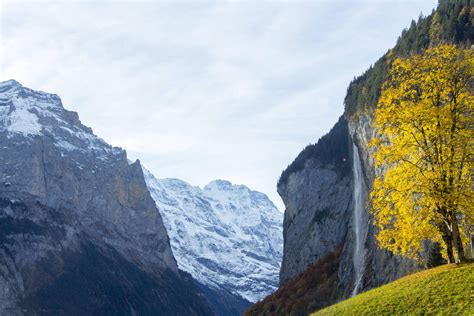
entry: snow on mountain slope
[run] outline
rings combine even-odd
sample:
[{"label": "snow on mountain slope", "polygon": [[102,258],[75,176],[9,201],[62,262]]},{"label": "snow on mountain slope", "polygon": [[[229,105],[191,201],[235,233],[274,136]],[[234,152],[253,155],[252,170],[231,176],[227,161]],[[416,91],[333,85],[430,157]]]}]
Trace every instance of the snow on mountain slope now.
[{"label": "snow on mountain slope", "polygon": [[[278,275],[282,254],[282,215],[264,194],[252,191],[244,186],[237,186],[221,180],[212,182],[203,189],[198,188],[176,179],[157,180],[145,170],[146,181],[154,199],[161,212],[171,239],[173,250],[181,269],[190,273],[200,282],[215,289],[224,289],[249,301],[255,301],[275,290],[278,285]],[[63,160],[72,163],[67,169],[89,170],[93,174],[127,158],[124,150],[111,146],[94,134],[91,129],[80,122],[77,113],[64,109],[60,99],[57,95],[30,89],[13,80],[0,82],[0,134],[5,135],[10,144],[26,145],[28,149],[34,143],[42,139],[52,143],[55,150]],[[11,175],[0,176],[0,182],[11,183]]]},{"label": "snow on mountain slope", "polygon": [[274,291],[278,286],[278,277],[283,248],[282,229],[283,215],[268,198],[265,194],[251,190],[243,185],[234,185],[227,181],[217,180],[210,183],[202,189],[178,179],[157,179],[149,171],[144,170],[145,178],[149,189],[163,217],[170,239],[173,252],[181,269],[189,273],[198,281],[213,288],[222,288],[251,302],[255,302]]},{"label": "snow on mountain slope", "polygon": [[58,96],[26,88],[13,79],[0,84],[0,315],[46,314],[79,315],[127,314],[134,315],[212,315],[212,309],[203,292],[189,275],[179,271],[162,218],[148,190],[139,161],[129,164],[125,151],[111,146],[93,134],[91,129],[81,124],[77,113],[64,109]]},{"label": "snow on mountain slope", "polygon": [[18,136],[23,136],[23,140],[37,136],[48,136],[54,139],[55,146],[65,154],[74,152],[76,154],[81,153],[91,155],[103,161],[110,159],[114,159],[118,156],[123,155],[124,151],[120,148],[111,146],[100,138],[93,134],[92,129],[83,125],[80,121],[77,113],[64,109],[60,99],[57,95],[39,91],[33,90],[23,86],[13,79],[0,83],[0,132],[7,131],[9,139]]}]

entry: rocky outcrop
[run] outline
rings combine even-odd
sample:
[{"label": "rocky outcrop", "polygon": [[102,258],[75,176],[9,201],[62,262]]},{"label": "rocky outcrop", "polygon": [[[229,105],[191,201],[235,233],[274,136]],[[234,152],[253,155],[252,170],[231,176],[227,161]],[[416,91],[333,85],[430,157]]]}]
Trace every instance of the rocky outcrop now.
[{"label": "rocky outcrop", "polygon": [[[368,211],[364,208],[359,219],[360,226],[356,232],[354,205],[356,198],[355,194],[360,194],[364,206],[369,190],[369,185],[373,180],[374,170],[367,146],[373,132],[368,121],[361,117],[359,121],[341,118],[332,130],[315,144],[313,150],[314,154],[306,159],[304,167],[293,172],[279,181],[278,189],[286,208],[284,222],[284,254],[282,268],[280,272],[280,283],[284,284],[316,262],[339,247],[343,247],[338,264],[338,278],[333,280],[337,289],[334,301],[349,297],[355,293],[380,285],[405,275],[415,267],[413,263],[395,256],[377,247],[375,239],[375,228],[371,225]],[[361,246],[359,252],[361,257],[360,280],[358,280],[354,260],[357,234],[359,234]],[[354,177],[354,165],[361,164],[361,177]],[[328,156],[332,156],[332,160],[323,159]],[[339,151],[331,150],[332,147],[341,149]],[[359,193],[354,188],[359,185]],[[291,164],[288,169],[294,168]],[[358,149],[358,155],[354,152]]]},{"label": "rocky outcrop", "polygon": [[[352,188],[350,168],[349,138],[346,119],[341,118],[334,128],[315,145],[308,147],[303,152],[311,152],[302,166],[298,166],[294,163],[286,170],[295,170],[286,178],[282,176],[278,184],[278,192],[282,198],[286,207],[284,219],[284,252],[282,266],[280,273],[280,283],[284,283],[289,279],[304,271],[306,267],[313,263],[326,254],[335,250],[337,246],[343,244],[348,234],[350,219]],[[321,155],[323,150],[327,150],[327,155]]]},{"label": "rocky outcrop", "polygon": [[81,124],[76,113],[65,110],[58,96],[29,89],[14,81],[0,82],[0,241],[0,314],[68,314],[99,313],[109,309],[133,314],[139,312],[167,312],[166,314],[206,314],[211,313],[191,279],[179,272],[162,219],[147,188],[139,161],[129,164],[124,150],[110,146],[93,134],[91,129]]}]

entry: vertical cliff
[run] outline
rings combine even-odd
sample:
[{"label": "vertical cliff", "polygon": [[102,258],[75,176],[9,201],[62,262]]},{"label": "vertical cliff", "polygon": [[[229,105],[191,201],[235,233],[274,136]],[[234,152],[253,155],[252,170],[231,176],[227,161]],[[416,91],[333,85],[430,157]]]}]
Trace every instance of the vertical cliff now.
[{"label": "vertical cliff", "polygon": [[316,144],[308,146],[282,174],[278,184],[278,191],[282,198],[286,207],[284,221],[284,247],[283,262],[280,274],[280,283],[283,285],[328,254],[335,251],[338,246],[343,248],[338,260],[338,278],[331,281],[335,283],[335,294],[323,304],[327,305],[357,293],[383,284],[402,276],[416,268],[414,262],[398,257],[378,248],[375,239],[375,228],[371,224],[371,220],[365,205],[375,174],[382,171],[375,169],[368,144],[373,137],[372,113],[380,94],[381,85],[387,77],[391,61],[396,57],[417,53],[432,45],[443,43],[454,43],[468,48],[474,41],[474,8],[470,1],[447,1],[441,0],[436,11],[430,15],[413,22],[409,28],[403,31],[394,48],[390,50],[362,75],[350,83],[345,101],[345,113],[329,133],[321,138]]},{"label": "vertical cliff", "polygon": [[[372,178],[366,165],[367,156],[364,145],[352,140],[355,134],[353,130],[354,122],[341,118],[329,133],[321,138],[316,144],[308,147],[301,155],[306,155],[303,163],[299,166],[295,163],[289,166],[287,170],[293,170],[287,177],[282,176],[278,185],[278,191],[285,203],[284,234],[284,254],[280,277],[281,284],[296,276],[324,256],[341,246],[342,252],[340,256],[337,283],[337,299],[345,298],[359,291],[379,285],[403,275],[412,269],[412,264],[376,247],[374,236],[374,229],[370,224],[369,214],[365,208],[365,203]],[[299,161],[300,155],[295,161]]]},{"label": "vertical cliff", "polygon": [[0,314],[65,314],[70,315],[112,313],[149,314],[158,313],[171,314],[211,314],[190,278],[178,271],[162,219],[148,190],[139,161],[129,164],[124,150],[110,146],[93,134],[91,129],[82,125],[76,113],[65,110],[58,96],[29,89],[12,80],[0,84]]},{"label": "vertical cliff", "polygon": [[283,173],[278,184],[278,192],[282,198],[286,207],[284,219],[284,252],[282,266],[280,272],[280,283],[284,283],[292,277],[305,270],[306,267],[343,243],[347,236],[350,218],[352,192],[348,127],[345,118],[340,118],[338,122],[328,134],[322,137],[317,144],[308,146]]}]

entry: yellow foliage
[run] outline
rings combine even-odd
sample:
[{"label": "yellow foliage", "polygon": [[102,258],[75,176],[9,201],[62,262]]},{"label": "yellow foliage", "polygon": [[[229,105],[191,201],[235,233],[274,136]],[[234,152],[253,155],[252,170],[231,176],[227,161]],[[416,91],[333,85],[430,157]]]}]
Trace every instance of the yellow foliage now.
[{"label": "yellow foliage", "polygon": [[440,225],[449,225],[448,212],[454,212],[462,227],[468,227],[472,223],[474,200],[472,180],[474,135],[474,97],[473,93],[474,50],[463,50],[451,45],[444,45],[429,49],[422,54],[403,59],[397,59],[393,62],[389,80],[383,85],[381,96],[374,114],[376,134],[370,145],[374,150],[373,158],[379,171],[374,183],[370,198],[375,223],[379,229],[377,237],[379,245],[397,254],[401,254],[413,258],[419,258],[424,240],[441,241]]}]

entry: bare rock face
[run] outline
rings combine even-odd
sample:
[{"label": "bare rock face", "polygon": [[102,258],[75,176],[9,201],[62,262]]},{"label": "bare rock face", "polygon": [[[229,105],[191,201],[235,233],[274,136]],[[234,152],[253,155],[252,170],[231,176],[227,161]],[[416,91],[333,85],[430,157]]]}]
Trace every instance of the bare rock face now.
[{"label": "bare rock face", "polygon": [[[399,256],[394,256],[390,252],[378,247],[375,237],[376,233],[376,229],[371,223],[372,219],[365,206],[363,218],[364,227],[361,228],[364,233],[363,241],[365,254],[361,284],[358,292],[379,286],[404,276],[418,267],[412,260],[405,259]],[[366,114],[360,113],[349,118],[348,123],[349,133],[353,143],[355,143],[358,150],[363,172],[362,186],[364,187],[363,194],[363,200],[367,201],[369,192],[376,174],[380,174],[382,171],[375,168],[372,156],[373,150],[367,146],[375,135],[370,114]],[[350,254],[341,265],[340,280],[346,280],[350,279],[347,274],[350,269],[351,264],[350,259],[354,254]],[[351,295],[346,289],[341,290],[341,299]],[[349,287],[348,284],[343,287]]]},{"label": "bare rock face", "polygon": [[282,175],[278,184],[278,192],[282,198],[286,208],[284,218],[284,249],[282,266],[280,272],[280,284],[301,273],[309,266],[328,253],[333,251],[339,246],[343,245],[348,234],[351,219],[352,179],[350,172],[349,145],[349,139],[346,120],[341,118],[334,128],[315,145],[308,146],[295,160]]},{"label": "bare rock face", "polygon": [[330,166],[325,166],[316,160],[308,160],[304,169],[291,175],[286,183],[280,185],[277,190],[285,202],[286,210],[284,224],[284,254],[282,266],[280,273],[280,282],[283,283],[292,277],[304,271],[306,267],[328,253],[334,251],[336,247],[344,242],[348,231],[350,217],[351,193],[351,181],[349,175],[341,176]]},{"label": "bare rock face", "polygon": [[[282,198],[286,207],[284,221],[284,247],[283,262],[280,274],[280,283],[283,284],[303,271],[309,266],[337,248],[342,247],[339,263],[335,301],[343,299],[360,292],[380,285],[401,277],[414,269],[416,264],[408,260],[403,259],[377,247],[375,236],[375,228],[371,223],[371,219],[365,204],[375,172],[381,172],[374,169],[367,144],[373,135],[369,116],[360,116],[347,119],[341,118],[329,133],[319,140],[317,144],[308,146],[288,169],[284,171],[278,185],[278,191]],[[356,194],[360,194],[363,208],[361,214],[356,215],[355,208]],[[360,177],[355,177],[354,167],[360,163]],[[361,267],[357,274],[355,256],[360,254],[359,263]],[[358,235],[361,246],[357,253],[356,240]],[[360,225],[354,224],[358,215]],[[358,155],[353,151],[358,150]],[[359,190],[354,189],[359,185]]]},{"label": "bare rock face", "polygon": [[[28,89],[11,80],[0,84],[0,314],[68,314],[100,313],[107,306],[116,306],[116,310],[129,314],[166,310],[171,314],[206,314],[210,312],[198,294],[190,279],[179,272],[162,219],[147,188],[139,161],[129,164],[124,150],[110,146],[92,133],[91,129],[81,124],[76,113],[65,110],[58,96]],[[177,289],[186,288],[183,296]],[[80,301],[81,297],[91,301]]]}]

